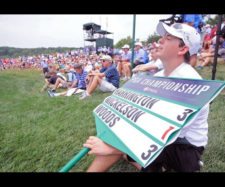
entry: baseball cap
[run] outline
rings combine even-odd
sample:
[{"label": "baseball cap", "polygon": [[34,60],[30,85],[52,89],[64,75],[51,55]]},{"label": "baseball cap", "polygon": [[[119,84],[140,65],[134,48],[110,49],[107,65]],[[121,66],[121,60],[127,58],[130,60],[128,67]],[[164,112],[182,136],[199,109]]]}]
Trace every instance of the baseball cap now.
[{"label": "baseball cap", "polygon": [[129,49],[130,48],[128,44],[126,44],[121,48],[124,49]]},{"label": "baseball cap", "polygon": [[190,55],[192,55],[197,54],[199,50],[201,47],[200,43],[201,39],[200,35],[196,30],[195,28],[186,24],[178,23],[176,23],[170,26],[162,22],[159,22],[156,29],[158,34],[162,36],[163,36],[167,33],[168,33],[183,40],[184,44],[189,47],[189,51]]},{"label": "baseball cap", "polygon": [[108,55],[104,55],[99,59],[104,60],[112,61],[112,58]]}]

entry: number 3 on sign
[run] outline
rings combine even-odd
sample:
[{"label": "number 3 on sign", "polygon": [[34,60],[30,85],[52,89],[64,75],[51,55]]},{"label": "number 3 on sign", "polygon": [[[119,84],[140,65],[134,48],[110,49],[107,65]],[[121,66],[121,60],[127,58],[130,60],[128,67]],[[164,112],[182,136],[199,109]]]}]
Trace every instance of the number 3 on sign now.
[{"label": "number 3 on sign", "polygon": [[193,110],[189,109],[185,109],[185,112],[182,113],[182,115],[178,115],[177,118],[177,120],[182,121],[186,119],[187,115],[193,112]]},{"label": "number 3 on sign", "polygon": [[141,157],[143,160],[147,160],[151,155],[151,153],[157,151],[158,147],[155,145],[153,144],[151,145],[150,146],[151,149],[148,150],[146,155],[143,151],[142,155],[141,153]]}]

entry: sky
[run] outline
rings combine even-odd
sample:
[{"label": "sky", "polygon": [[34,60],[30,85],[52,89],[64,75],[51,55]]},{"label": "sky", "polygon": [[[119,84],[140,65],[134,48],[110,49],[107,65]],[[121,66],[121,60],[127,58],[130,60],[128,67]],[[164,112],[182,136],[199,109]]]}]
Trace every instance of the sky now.
[{"label": "sky", "polygon": [[[16,47],[21,48],[51,47],[83,47],[91,43],[85,42],[84,44],[84,35],[83,24],[91,22],[101,25],[101,30],[106,30],[114,33],[108,37],[114,39],[114,44],[116,44],[119,40],[127,37],[128,35],[132,37],[133,25],[133,14],[119,15],[92,15],[88,14],[76,15],[72,14],[58,15],[57,14],[53,15],[14,15],[0,15],[0,46]],[[158,14],[156,15],[152,14],[150,15],[136,15],[136,23],[135,38],[141,40],[146,40],[149,35],[154,34],[157,24],[160,19],[170,18],[171,14],[164,14],[162,15]]]}]

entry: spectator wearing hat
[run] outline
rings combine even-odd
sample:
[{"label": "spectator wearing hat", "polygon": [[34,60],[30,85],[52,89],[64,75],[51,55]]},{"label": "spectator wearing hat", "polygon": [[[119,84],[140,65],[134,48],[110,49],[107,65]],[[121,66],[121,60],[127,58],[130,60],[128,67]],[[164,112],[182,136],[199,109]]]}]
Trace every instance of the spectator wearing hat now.
[{"label": "spectator wearing hat", "polygon": [[141,42],[137,42],[136,41],[135,46],[134,50],[135,48],[134,61],[134,67],[136,67],[138,65],[147,63],[148,59],[147,61],[147,53],[143,48],[143,46]]},{"label": "spectator wearing hat", "polygon": [[[147,168],[141,168],[136,162],[136,166],[143,171],[160,172],[164,168],[168,171],[172,170],[180,172],[193,172],[201,170],[199,162],[203,153],[204,148],[207,144],[208,138],[208,124],[207,122],[209,110],[209,104],[207,104],[196,114],[188,124],[181,129],[176,139],[164,148],[160,154],[155,159]],[[191,53],[196,50],[196,45],[200,45],[200,37],[198,32],[192,27],[185,24],[177,23],[171,26],[169,26],[161,22],[157,26],[157,32],[162,37],[159,41],[159,46],[157,50],[157,55],[164,65],[164,69],[155,74],[154,76],[196,79],[202,79],[200,75],[196,71],[189,63]],[[90,167],[88,168],[88,172],[102,172],[106,171],[121,158],[123,158],[123,153],[115,148],[105,143],[97,137],[92,136],[85,142],[84,146],[91,149],[89,154],[93,154],[96,156]]]},{"label": "spectator wearing hat", "polygon": [[101,72],[94,71],[96,72],[90,72],[88,75],[88,83],[86,92],[80,97],[80,100],[82,100],[90,96],[96,90],[97,86],[101,91],[106,92],[112,92],[118,88],[119,86],[119,76],[118,72],[116,68],[112,63],[112,58],[108,55],[103,55],[101,59],[103,68],[99,71]]},{"label": "spectator wearing hat", "polygon": [[59,93],[55,93],[51,91],[48,91],[49,96],[53,97],[56,96],[70,96],[76,92],[81,92],[82,90],[86,90],[86,79],[88,72],[84,70],[82,64],[80,63],[78,63],[74,65],[75,75],[75,77],[72,82],[71,86],[68,85],[68,90],[64,92]]},{"label": "spectator wearing hat", "polygon": [[71,88],[75,88],[74,87],[84,90],[86,90],[87,85],[86,84],[86,78],[88,74],[88,72],[83,69],[83,65],[80,63],[78,63],[74,65],[75,73],[75,75],[76,77],[71,86]]},{"label": "spectator wearing hat", "polygon": [[70,66],[66,65],[63,69],[60,69],[60,72],[57,73],[57,78],[55,83],[52,89],[53,92],[55,92],[57,88],[62,87],[62,88],[66,88],[70,87],[75,78],[74,76],[71,76],[72,71],[71,73],[70,70]]},{"label": "spectator wearing hat", "polygon": [[160,59],[158,59],[157,52],[157,45],[159,44],[153,44],[150,51],[151,59],[151,61],[149,63],[136,66],[132,71],[134,73],[145,72],[153,74],[157,72],[162,69],[163,69],[163,65]]},{"label": "spectator wearing hat", "polygon": [[117,65],[117,69],[119,73],[119,74],[121,78],[123,74],[124,75],[124,79],[122,80],[126,80],[130,79],[131,75],[131,63],[130,65],[131,57],[131,52],[128,50],[130,49],[129,45],[126,44],[122,47],[123,51],[123,52],[121,56],[121,60],[119,61]]},{"label": "spectator wearing hat", "polygon": [[45,91],[47,88],[53,88],[56,82],[57,78],[58,78],[56,68],[55,70],[54,66],[50,66],[50,71],[45,74],[45,83],[42,89],[41,88],[41,92]]},{"label": "spectator wearing hat", "polygon": [[211,32],[211,26],[208,24],[206,24],[204,28],[206,34],[210,34]]},{"label": "spectator wearing hat", "polygon": [[203,35],[202,39],[203,37],[202,41],[203,39],[202,45],[203,50],[207,45],[210,45],[212,37],[211,39],[211,33],[212,29],[210,25],[208,24],[206,24],[203,28]]}]

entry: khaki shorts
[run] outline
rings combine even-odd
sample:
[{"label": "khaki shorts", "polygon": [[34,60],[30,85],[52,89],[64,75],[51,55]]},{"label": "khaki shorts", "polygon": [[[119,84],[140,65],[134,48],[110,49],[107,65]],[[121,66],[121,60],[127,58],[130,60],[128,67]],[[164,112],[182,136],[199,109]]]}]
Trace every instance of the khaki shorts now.
[{"label": "khaki shorts", "polygon": [[101,81],[101,82],[100,86],[98,88],[103,92],[112,92],[116,90],[117,88],[111,83],[110,83],[104,79]]}]

